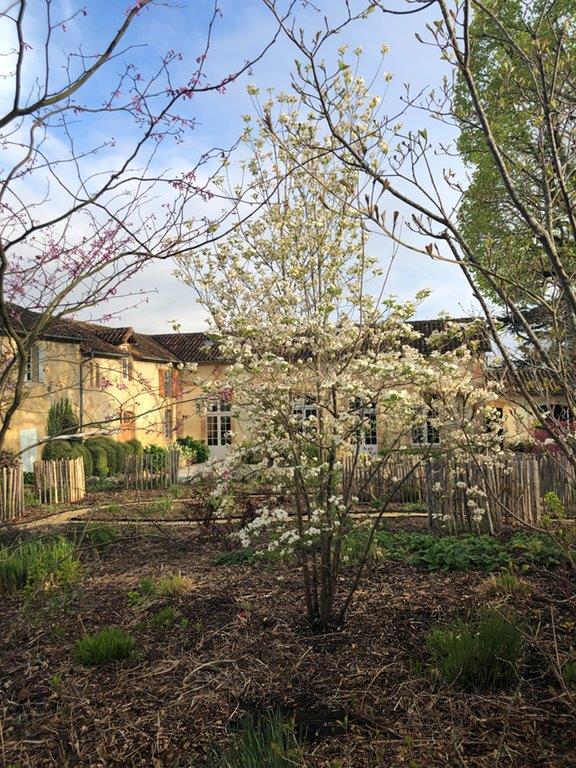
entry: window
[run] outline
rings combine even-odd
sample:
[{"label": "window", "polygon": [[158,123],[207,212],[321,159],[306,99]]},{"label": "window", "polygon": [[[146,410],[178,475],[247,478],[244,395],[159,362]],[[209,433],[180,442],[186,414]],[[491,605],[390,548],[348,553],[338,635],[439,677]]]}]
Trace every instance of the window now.
[{"label": "window", "polygon": [[163,420],[163,434],[166,439],[171,439],[173,436],[173,417],[172,408],[164,409]]},{"label": "window", "polygon": [[207,442],[208,446],[216,447],[230,445],[231,443],[231,431],[232,427],[231,420],[231,405],[228,401],[218,400],[209,404],[208,409],[206,427],[207,425]]},{"label": "window", "polygon": [[571,410],[568,405],[559,404],[555,404],[551,406],[551,413],[552,417],[555,421],[562,422],[570,423],[572,420],[572,415]]},{"label": "window", "polygon": [[89,368],[89,382],[91,388],[99,388],[101,384],[101,374],[100,363],[91,360]]},{"label": "window", "polygon": [[504,411],[502,407],[497,407],[490,409],[494,412],[487,418],[486,428],[488,432],[495,432],[500,437],[504,436],[504,428],[503,421]]},{"label": "window", "polygon": [[126,356],[122,358],[122,375],[124,379],[132,380],[133,375],[133,361],[131,357]]},{"label": "window", "polygon": [[126,411],[121,411],[120,419],[121,439],[129,440],[135,436],[135,416],[134,412],[125,410]]},{"label": "window", "polygon": [[159,368],[158,371],[158,388],[160,397],[173,397],[174,388],[173,383],[173,374],[172,369]]},{"label": "window", "polygon": [[168,369],[162,372],[163,376],[163,388],[164,396],[169,398],[173,397],[173,389],[172,370]]},{"label": "window", "polygon": [[412,428],[412,443],[416,445],[432,445],[440,443],[440,437],[438,428],[431,422],[439,416],[437,410],[433,408],[429,408],[427,414],[426,419],[423,423],[416,425]]},{"label": "window", "polygon": [[311,417],[317,417],[317,404],[313,397],[308,396],[297,399],[293,405],[293,415],[298,422],[297,429],[302,430],[305,422],[311,420]]},{"label": "window", "polygon": [[36,428],[28,428],[20,430],[20,437],[21,459],[24,471],[31,472],[34,470],[34,463],[37,459],[38,453],[38,437]]},{"label": "window", "polygon": [[376,408],[375,403],[363,403],[360,398],[355,398],[351,405],[351,412],[361,421],[357,433],[357,440],[361,447],[369,452],[374,452],[375,448],[378,444],[377,433]]},{"label": "window", "polygon": [[33,345],[28,352],[26,364],[25,380],[29,382],[39,382],[43,381],[43,366],[42,368],[43,358],[42,351],[38,345]]}]

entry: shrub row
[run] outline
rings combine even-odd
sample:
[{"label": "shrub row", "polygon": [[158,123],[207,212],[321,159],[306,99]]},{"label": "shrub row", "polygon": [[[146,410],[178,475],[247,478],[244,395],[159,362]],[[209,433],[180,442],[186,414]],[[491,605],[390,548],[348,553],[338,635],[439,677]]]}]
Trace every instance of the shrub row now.
[{"label": "shrub row", "polygon": [[100,436],[88,439],[85,443],[62,440],[49,442],[44,445],[41,456],[45,460],[72,459],[81,456],[83,459],[86,478],[96,476],[101,479],[123,472],[126,455],[142,454],[143,449],[142,444],[136,438],[125,442],[118,442],[107,436]]}]

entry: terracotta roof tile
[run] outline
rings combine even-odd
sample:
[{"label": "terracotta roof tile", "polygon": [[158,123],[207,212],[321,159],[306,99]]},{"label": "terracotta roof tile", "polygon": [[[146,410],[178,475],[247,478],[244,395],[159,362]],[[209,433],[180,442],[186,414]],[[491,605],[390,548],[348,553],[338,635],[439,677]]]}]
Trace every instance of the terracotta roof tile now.
[{"label": "terracotta roof tile", "polygon": [[215,362],[220,360],[216,343],[207,333],[200,332],[185,333],[153,334],[151,338],[158,342],[172,353],[183,362],[192,362],[196,363],[205,362]]},{"label": "terracotta roof tile", "polygon": [[[115,328],[74,320],[61,318],[52,320],[40,334],[40,338],[63,341],[78,342],[83,353],[111,357],[122,357],[128,352],[138,359],[165,362],[179,362],[179,358],[155,340],[152,336],[135,332],[131,327]],[[11,307],[12,321],[16,330],[31,331],[40,318],[41,314],[15,305]],[[127,350],[119,345],[127,344]],[[0,331],[3,325],[0,321]]]}]

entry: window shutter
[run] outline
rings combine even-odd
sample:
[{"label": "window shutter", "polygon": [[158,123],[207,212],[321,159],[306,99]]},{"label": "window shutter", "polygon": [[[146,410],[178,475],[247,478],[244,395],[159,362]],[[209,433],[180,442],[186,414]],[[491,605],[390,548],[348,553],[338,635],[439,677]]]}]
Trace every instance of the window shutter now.
[{"label": "window shutter", "polygon": [[32,348],[32,381],[43,382],[44,380],[44,372],[45,352],[43,348],[37,345]]},{"label": "window shutter", "polygon": [[171,373],[172,377],[172,396],[176,398],[181,395],[180,382],[180,378],[179,371],[173,368]]},{"label": "window shutter", "polygon": [[172,386],[173,382],[172,377],[172,370],[167,368],[164,372],[164,391],[165,397],[173,397],[173,391]]},{"label": "window shutter", "polygon": [[165,386],[164,371],[163,369],[159,369],[158,373],[159,377],[159,386],[158,384],[159,392],[159,396],[164,398],[165,394]]}]

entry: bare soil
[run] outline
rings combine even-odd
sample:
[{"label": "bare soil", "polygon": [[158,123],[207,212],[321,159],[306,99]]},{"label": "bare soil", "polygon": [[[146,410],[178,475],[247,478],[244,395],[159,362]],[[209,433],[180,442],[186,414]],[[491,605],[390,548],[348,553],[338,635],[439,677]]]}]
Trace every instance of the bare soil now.
[{"label": "bare soil", "polygon": [[[241,716],[281,708],[303,730],[307,768],[569,768],[576,765],[576,696],[562,690],[549,665],[557,653],[564,659],[576,643],[573,585],[566,574],[527,573],[533,595],[513,600],[531,637],[516,690],[471,695],[444,684],[432,671],[424,640],[431,628],[458,616],[466,618],[487,598],[485,573],[427,573],[397,562],[372,562],[343,629],[331,634],[313,635],[303,616],[299,569],[289,565],[216,565],[219,547],[197,531],[135,530],[100,552],[91,547],[83,550],[84,576],[70,590],[2,598],[0,642],[0,764],[14,768],[41,767],[203,768],[206,748],[222,741]],[[137,643],[137,658],[99,668],[83,668],[73,661],[70,650],[76,638],[114,624],[131,632]],[[132,604],[128,595],[143,577],[157,578],[179,572],[192,580],[189,594]],[[154,627],[153,615],[168,604],[177,610],[176,622],[166,628]]]}]

